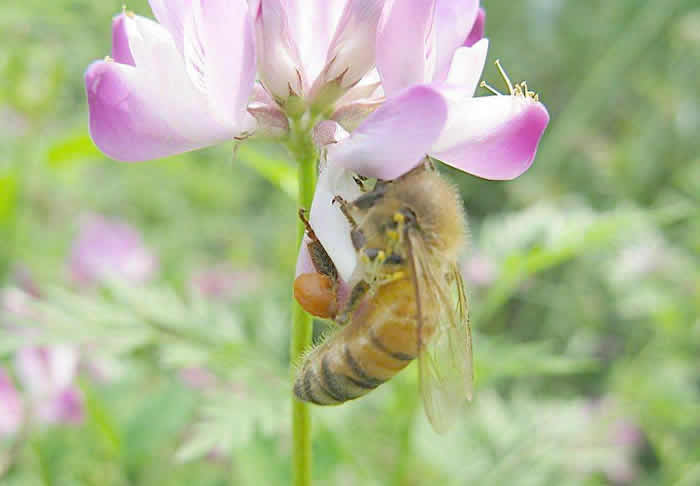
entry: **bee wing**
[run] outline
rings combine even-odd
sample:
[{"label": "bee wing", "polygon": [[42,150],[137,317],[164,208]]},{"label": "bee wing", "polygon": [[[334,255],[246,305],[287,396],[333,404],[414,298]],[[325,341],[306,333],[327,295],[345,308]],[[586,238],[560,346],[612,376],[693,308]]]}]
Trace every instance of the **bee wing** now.
[{"label": "bee wing", "polygon": [[[419,351],[418,358],[420,390],[427,416],[436,432],[444,434],[453,422],[465,400],[471,400],[473,389],[472,340],[468,312],[468,304],[461,275],[456,267],[447,269],[446,275],[442,275],[443,269],[436,269],[426,264],[424,245],[420,237],[408,235],[409,253],[412,261],[417,304],[419,329],[429,326],[435,326],[434,334],[424,342],[419,330]],[[426,310],[434,308],[436,303],[437,308],[433,315],[427,315]]]}]

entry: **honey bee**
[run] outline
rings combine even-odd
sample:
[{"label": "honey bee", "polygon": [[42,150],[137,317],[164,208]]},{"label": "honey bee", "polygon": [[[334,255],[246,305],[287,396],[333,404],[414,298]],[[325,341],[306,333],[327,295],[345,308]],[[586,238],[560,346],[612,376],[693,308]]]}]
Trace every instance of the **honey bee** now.
[{"label": "honey bee", "polygon": [[378,181],[373,189],[349,203],[338,196],[334,199],[350,223],[352,243],[358,255],[359,263],[350,281],[351,290],[344,304],[339,307],[333,293],[337,288],[338,275],[333,264],[302,214],[310,240],[309,249],[317,274],[300,275],[295,283],[295,295],[302,306],[312,314],[330,317],[340,326],[337,331],[308,353],[298,371],[293,391],[298,399],[320,405],[335,405],[364,395],[390,379],[413,360],[418,359],[420,390],[428,418],[436,431],[443,432],[447,429],[465,399],[471,399],[473,382],[472,343],[466,295],[456,260],[467,239],[466,221],[459,193],[427,162],[394,181]]}]

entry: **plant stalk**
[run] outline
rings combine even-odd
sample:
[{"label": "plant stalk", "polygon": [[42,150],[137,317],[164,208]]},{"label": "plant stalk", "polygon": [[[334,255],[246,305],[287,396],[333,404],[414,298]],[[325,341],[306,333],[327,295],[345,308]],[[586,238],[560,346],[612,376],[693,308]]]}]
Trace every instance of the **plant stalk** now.
[{"label": "plant stalk", "polygon": [[[311,418],[308,404],[298,400],[292,395],[292,486],[311,486],[311,465],[312,461],[311,442]],[[298,162],[298,206],[306,209],[310,208],[315,188],[318,156],[308,131],[300,130],[290,142],[290,149]],[[291,379],[294,384],[295,374],[294,365],[298,362],[305,350],[311,345],[312,335],[312,317],[301,308],[293,298],[293,324],[290,342],[290,359],[292,364]],[[297,232],[297,248],[299,248],[303,239],[305,228],[301,221],[298,221]]]}]

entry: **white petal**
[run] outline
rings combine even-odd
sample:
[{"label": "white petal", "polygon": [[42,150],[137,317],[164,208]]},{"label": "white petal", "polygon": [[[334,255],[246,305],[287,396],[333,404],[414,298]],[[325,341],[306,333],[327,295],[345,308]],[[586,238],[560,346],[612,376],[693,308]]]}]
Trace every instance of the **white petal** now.
[{"label": "white petal", "polygon": [[361,191],[352,178],[352,173],[343,169],[330,161],[324,170],[320,173],[310,213],[310,223],[316,235],[335,265],[341,278],[345,281],[349,281],[357,263],[356,253],[350,238],[350,225],[336,204],[331,203],[336,194],[350,201],[355,199],[361,195]]}]

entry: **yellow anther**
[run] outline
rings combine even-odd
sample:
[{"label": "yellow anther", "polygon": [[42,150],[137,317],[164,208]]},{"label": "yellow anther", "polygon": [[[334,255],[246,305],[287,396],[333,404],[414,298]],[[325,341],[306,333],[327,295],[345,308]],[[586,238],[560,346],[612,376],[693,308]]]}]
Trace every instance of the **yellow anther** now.
[{"label": "yellow anther", "polygon": [[389,239],[394,240],[398,240],[399,238],[398,232],[394,230],[387,230],[386,234]]},{"label": "yellow anther", "polygon": [[[539,97],[537,93],[528,89],[527,83],[523,81],[514,85],[511,81],[505,70],[500,63],[500,60],[496,60],[495,63],[500,74],[507,86],[509,95],[514,96],[522,97],[536,101],[539,101]],[[494,88],[483,81],[481,81],[480,86],[495,95],[503,95],[499,91]]]},{"label": "yellow anther", "polygon": [[393,216],[393,220],[397,223],[403,223],[405,220],[405,218],[403,214],[399,212],[395,212]]},{"label": "yellow anther", "polygon": [[369,261],[369,257],[364,253],[361,253],[360,258],[361,262],[365,264],[368,264],[370,260]]},{"label": "yellow anther", "polygon": [[405,274],[403,271],[397,271],[392,274],[391,277],[392,280],[398,280],[404,278]]},{"label": "yellow anther", "polygon": [[485,89],[486,89],[493,94],[498,96],[502,96],[502,93],[501,93],[497,90],[488,84],[484,81],[481,81],[480,86],[481,87]]},{"label": "yellow anther", "polygon": [[513,85],[510,80],[506,72],[503,68],[500,63],[500,60],[496,60],[495,63],[498,69],[508,88],[508,91],[510,95],[514,95],[514,90]]},{"label": "yellow anther", "polygon": [[381,263],[385,260],[386,256],[385,252],[382,250],[381,250],[377,253],[376,260],[377,262]]}]

